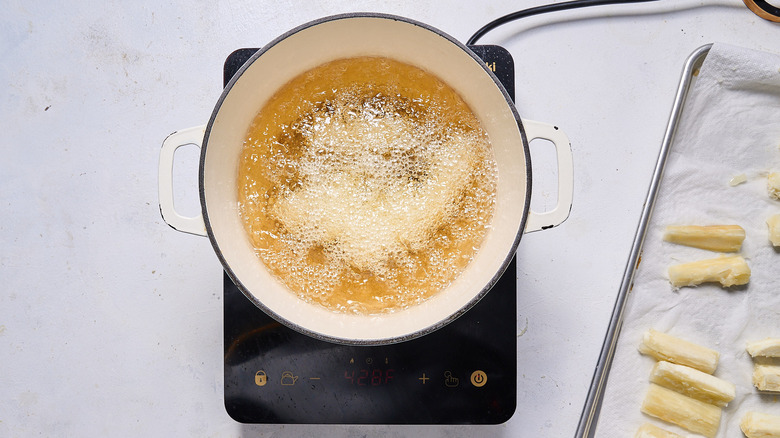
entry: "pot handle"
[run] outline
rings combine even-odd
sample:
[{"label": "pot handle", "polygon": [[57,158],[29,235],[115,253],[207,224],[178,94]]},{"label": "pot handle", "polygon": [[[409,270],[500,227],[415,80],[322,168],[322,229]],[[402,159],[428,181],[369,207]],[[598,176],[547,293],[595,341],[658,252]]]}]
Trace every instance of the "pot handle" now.
[{"label": "pot handle", "polygon": [[522,123],[529,141],[536,139],[542,139],[549,140],[555,147],[557,154],[558,193],[557,204],[554,209],[541,213],[529,211],[525,231],[530,232],[551,228],[561,224],[568,218],[572,206],[573,196],[573,162],[570,142],[567,135],[556,126],[550,124],[522,119]]},{"label": "pot handle", "polygon": [[176,212],[174,206],[173,183],[173,160],[175,152],[179,147],[191,144],[201,147],[207,126],[203,125],[177,131],[165,138],[162,145],[160,155],[158,178],[159,204],[163,220],[171,227],[179,231],[202,236],[207,236],[205,224],[202,214],[192,217],[183,216]]}]

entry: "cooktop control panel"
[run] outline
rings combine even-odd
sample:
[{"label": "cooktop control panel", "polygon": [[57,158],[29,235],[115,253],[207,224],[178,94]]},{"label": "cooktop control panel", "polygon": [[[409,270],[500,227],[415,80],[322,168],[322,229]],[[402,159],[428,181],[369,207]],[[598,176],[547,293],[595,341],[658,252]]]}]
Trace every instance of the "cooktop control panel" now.
[{"label": "cooktop control panel", "polygon": [[[245,423],[333,424],[499,424],[508,420],[515,411],[517,384],[516,315],[516,264],[513,260],[503,277],[481,301],[464,315],[440,330],[414,340],[385,346],[347,346],[321,341],[299,333],[273,320],[248,300],[225,273],[224,278],[224,393],[227,412],[237,421]],[[500,79],[510,95],[514,96],[514,70],[512,58],[503,48],[495,46],[472,46],[473,50]],[[225,84],[258,49],[240,49],[231,54],[225,64],[224,80]]]}]

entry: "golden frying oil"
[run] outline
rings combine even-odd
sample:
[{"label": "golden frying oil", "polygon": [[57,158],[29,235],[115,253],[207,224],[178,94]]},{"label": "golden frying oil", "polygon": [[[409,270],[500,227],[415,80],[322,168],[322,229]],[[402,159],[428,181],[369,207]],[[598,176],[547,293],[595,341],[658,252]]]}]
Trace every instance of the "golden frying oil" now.
[{"label": "golden frying oil", "polygon": [[287,287],[302,298],[338,312],[373,314],[398,310],[418,303],[448,286],[471,261],[489,228],[494,209],[497,171],[489,139],[475,116],[455,91],[434,76],[418,68],[386,58],[360,57],[334,61],[320,66],[290,81],[262,108],[247,133],[239,170],[239,204],[244,224],[260,259]]}]

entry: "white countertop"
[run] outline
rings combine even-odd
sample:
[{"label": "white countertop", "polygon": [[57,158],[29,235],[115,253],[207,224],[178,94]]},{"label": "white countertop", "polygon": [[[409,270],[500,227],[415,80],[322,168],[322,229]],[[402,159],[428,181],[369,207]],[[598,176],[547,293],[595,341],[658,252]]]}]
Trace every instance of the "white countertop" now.
[{"label": "white countertop", "polygon": [[[573,437],[614,303],[685,59],[700,45],[718,42],[780,53],[780,26],[754,16],[740,0],[705,1],[671,0],[635,5],[604,6],[525,19],[498,28],[479,42],[505,46],[516,59],[517,107],[523,117],[558,124],[571,138],[575,167],[574,207],[568,220],[558,228],[525,235],[518,251],[518,394],[516,415],[499,426],[253,426],[236,423],[224,411],[222,392],[222,269],[207,239],[174,231],[163,222],[158,211],[157,170],[160,143],[171,131],[206,123],[220,94],[223,59],[236,48],[262,46],[291,28],[315,18],[350,11],[376,11],[406,16],[432,25],[463,41],[492,18],[543,2],[501,0],[482,5],[467,1],[268,2],[172,2],[4,2],[0,28],[1,139],[0,192],[0,436],[196,436],[200,437],[337,435],[341,436],[422,437],[512,436]],[[177,186],[184,212],[197,209],[196,154],[192,147],[177,154]],[[545,153],[533,147],[537,162],[534,205],[542,208],[553,201],[550,168],[544,166]]]}]

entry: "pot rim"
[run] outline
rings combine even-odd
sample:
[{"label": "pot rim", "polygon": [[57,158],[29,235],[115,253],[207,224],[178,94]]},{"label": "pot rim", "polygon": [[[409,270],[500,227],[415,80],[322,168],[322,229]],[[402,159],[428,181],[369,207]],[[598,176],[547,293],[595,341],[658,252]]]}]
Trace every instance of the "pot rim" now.
[{"label": "pot rim", "polygon": [[[475,305],[492,289],[511,263],[525,229],[531,202],[532,181],[530,151],[527,136],[520,116],[511,97],[497,77],[475,53],[464,44],[448,34],[430,25],[411,19],[391,14],[368,12],[354,12],[328,16],[313,20],[296,27],[279,36],[253,54],[237,71],[223,89],[205,129],[199,163],[199,195],[203,219],[209,240],[225,272],[238,288],[251,302],[276,321],[298,332],[319,340],[338,344],[362,346],[385,345],[411,340],[433,332],[447,325],[465,313]],[[268,307],[247,288],[230,267],[217,241],[211,225],[205,198],[205,161],[208,142],[214,122],[226,98],[245,71],[266,52],[287,38],[311,27],[328,22],[355,18],[374,18],[398,21],[417,26],[434,33],[461,49],[473,59],[492,80],[503,96],[518,126],[522,143],[522,152],[525,156],[526,189],[522,217],[509,251],[495,273],[479,292],[457,311],[438,322],[408,334],[380,339],[354,339],[331,336],[308,329],[278,314]]]}]

